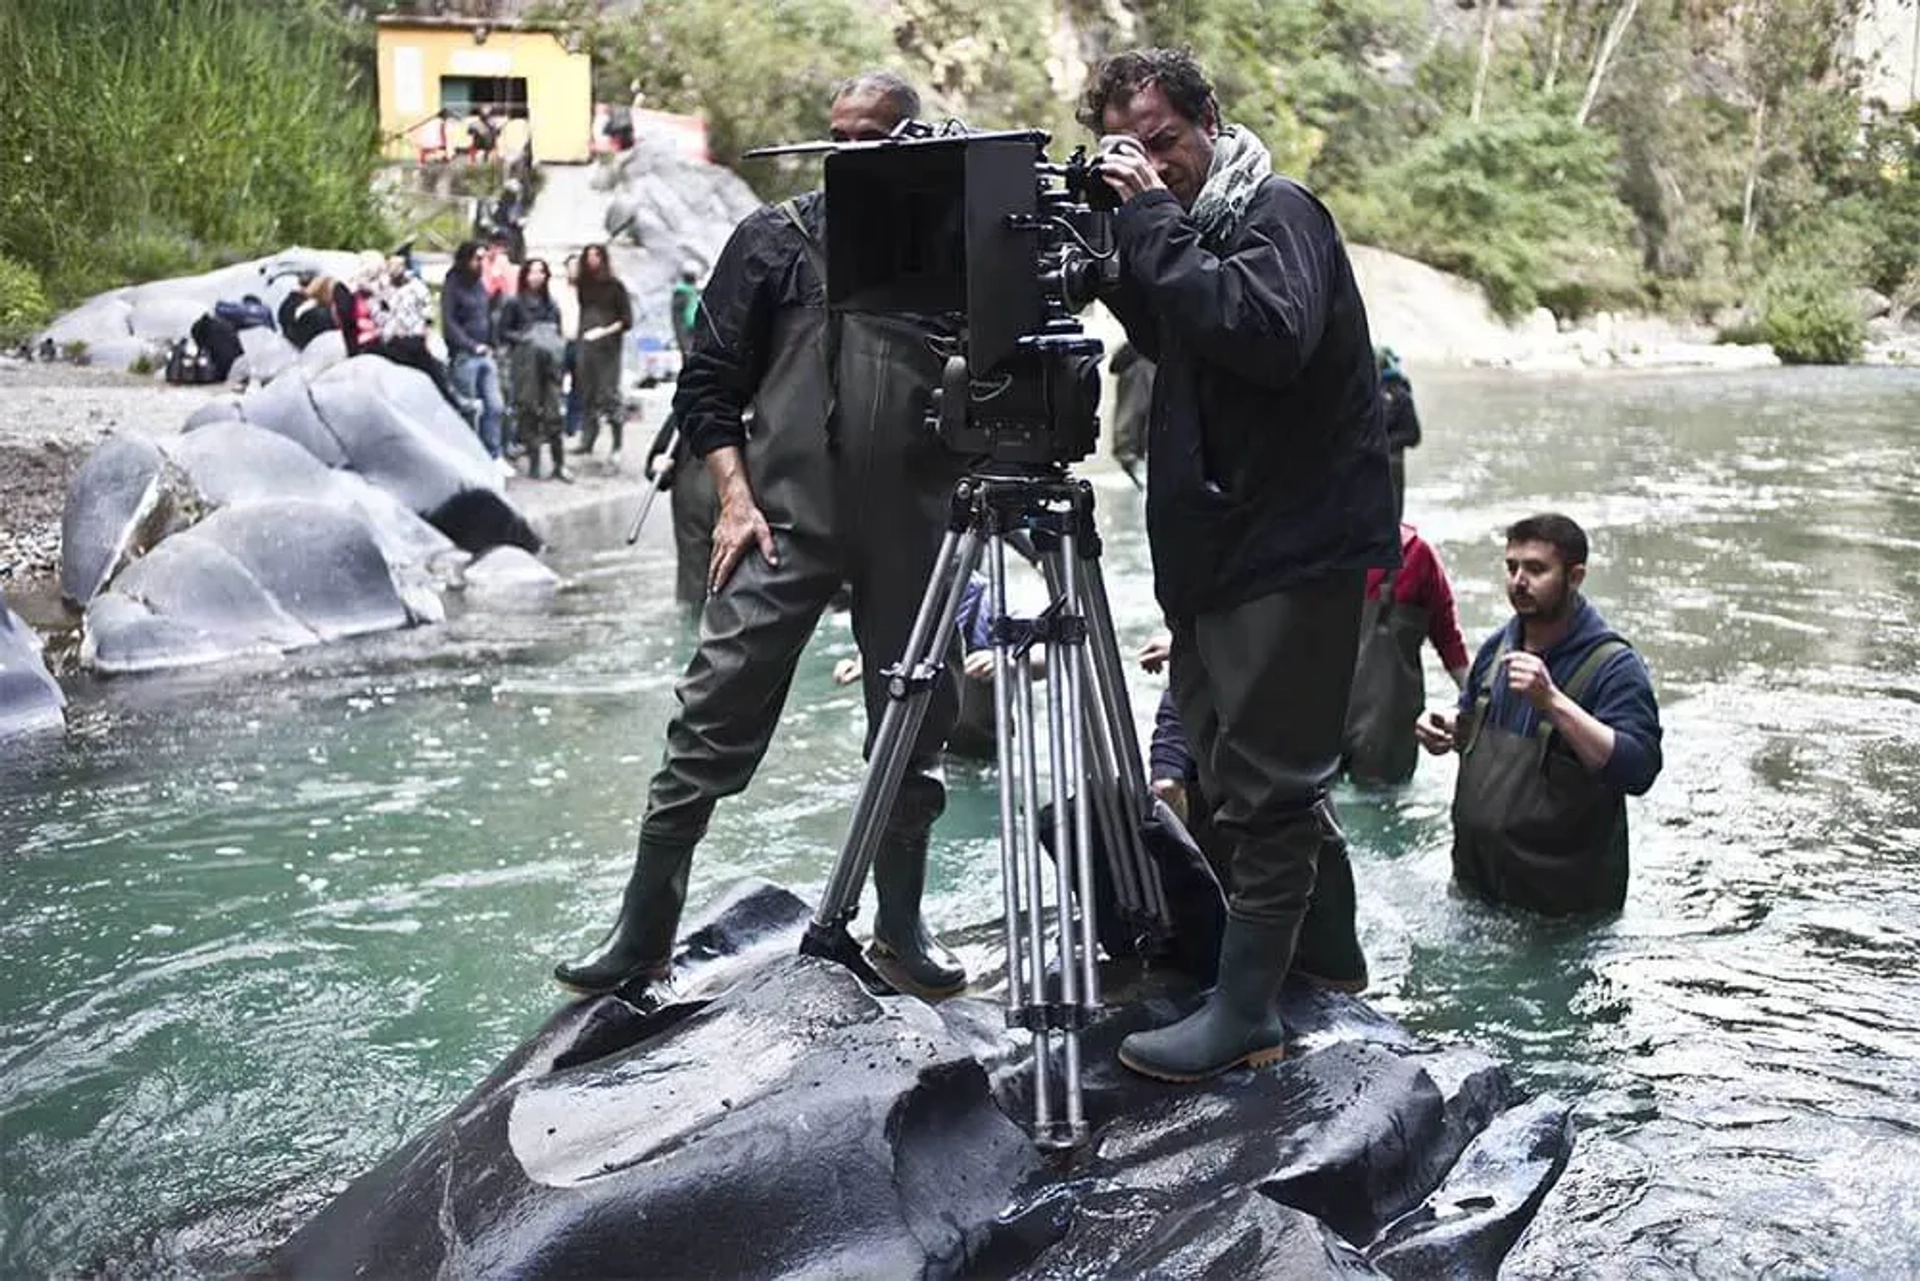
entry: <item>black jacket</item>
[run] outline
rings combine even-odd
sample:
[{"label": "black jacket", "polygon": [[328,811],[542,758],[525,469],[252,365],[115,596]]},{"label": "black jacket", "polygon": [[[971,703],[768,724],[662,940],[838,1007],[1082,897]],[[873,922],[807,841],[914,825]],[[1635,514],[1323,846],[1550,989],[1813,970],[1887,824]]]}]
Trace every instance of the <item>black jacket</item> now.
[{"label": "black jacket", "polygon": [[[690,455],[701,458],[718,447],[743,445],[747,439],[742,417],[752,402],[772,355],[773,320],[780,311],[792,307],[825,307],[825,286],[807,260],[806,245],[786,215],[775,205],[757,209],[738,225],[716,262],[711,278],[702,293],[700,311],[677,381],[673,405]],[[824,200],[816,191],[795,200],[796,211],[816,241],[824,243]]]},{"label": "black jacket", "polygon": [[1122,278],[1107,300],[1140,353],[1157,365],[1149,429],[1147,517],[1158,601],[1172,620],[1219,610],[1344,569],[1397,566],[1399,543],[1373,349],[1363,306],[1338,229],[1322,204],[1296,183],[1275,177],[1265,180],[1221,255],[1202,246],[1197,230],[1171,193],[1151,190],[1128,201],[1116,219]]}]

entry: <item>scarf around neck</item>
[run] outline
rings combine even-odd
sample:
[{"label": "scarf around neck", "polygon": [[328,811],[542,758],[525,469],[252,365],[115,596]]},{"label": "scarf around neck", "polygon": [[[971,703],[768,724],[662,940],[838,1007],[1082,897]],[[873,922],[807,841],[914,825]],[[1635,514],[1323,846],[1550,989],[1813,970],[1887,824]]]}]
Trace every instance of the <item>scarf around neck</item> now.
[{"label": "scarf around neck", "polygon": [[1222,127],[1214,143],[1214,153],[1207,178],[1189,214],[1199,229],[1202,243],[1215,250],[1224,246],[1238,228],[1258,187],[1273,172],[1270,153],[1264,144],[1245,126],[1229,124]]}]

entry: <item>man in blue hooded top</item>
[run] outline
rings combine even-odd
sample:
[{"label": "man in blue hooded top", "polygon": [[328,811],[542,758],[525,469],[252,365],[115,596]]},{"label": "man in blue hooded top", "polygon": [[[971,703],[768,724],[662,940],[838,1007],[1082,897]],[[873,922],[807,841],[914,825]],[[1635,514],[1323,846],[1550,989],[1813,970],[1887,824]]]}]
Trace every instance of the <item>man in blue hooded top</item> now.
[{"label": "man in blue hooded top", "polygon": [[1624,797],[1645,794],[1661,770],[1661,725],[1648,671],[1639,657],[1579,592],[1586,570],[1589,543],[1583,529],[1564,515],[1542,514],[1517,522],[1506,531],[1506,590],[1516,616],[1479,647],[1455,715],[1431,711],[1415,727],[1422,744],[1435,755],[1457,750],[1462,755],[1453,805],[1455,877],[1463,886],[1489,899],[1553,915],[1616,912],[1624,902],[1628,876],[1628,829]]}]

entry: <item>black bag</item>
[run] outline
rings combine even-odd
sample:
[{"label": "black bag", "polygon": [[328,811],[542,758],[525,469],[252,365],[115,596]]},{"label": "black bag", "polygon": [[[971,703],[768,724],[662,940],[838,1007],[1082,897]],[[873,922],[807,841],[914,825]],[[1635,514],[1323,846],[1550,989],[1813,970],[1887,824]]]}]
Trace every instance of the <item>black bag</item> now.
[{"label": "black bag", "polygon": [[212,361],[191,339],[183,338],[171,343],[163,373],[166,383],[177,385],[199,385],[220,382],[221,378],[214,370]]},{"label": "black bag", "polygon": [[[1217,976],[1219,948],[1226,921],[1226,899],[1212,868],[1180,820],[1165,802],[1155,797],[1151,814],[1141,821],[1140,829],[1148,858],[1157,872],[1172,922],[1170,943],[1172,963],[1204,986],[1212,986]],[[1094,917],[1096,934],[1103,949],[1114,959],[1142,956],[1141,941],[1122,916],[1097,822],[1092,835]],[[1042,808],[1039,818],[1041,842],[1052,857],[1052,805]]]}]

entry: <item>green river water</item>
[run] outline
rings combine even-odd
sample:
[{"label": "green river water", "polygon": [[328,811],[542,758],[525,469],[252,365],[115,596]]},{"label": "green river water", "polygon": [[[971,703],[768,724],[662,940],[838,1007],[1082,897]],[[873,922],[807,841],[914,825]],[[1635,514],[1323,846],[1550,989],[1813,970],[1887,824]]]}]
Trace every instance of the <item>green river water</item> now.
[{"label": "green river water", "polygon": [[[1447,892],[1450,761],[1425,760],[1414,784],[1394,795],[1343,792],[1379,1006],[1431,1040],[1475,1042],[1508,1059],[1528,1086],[1577,1099],[1580,1136],[1572,1164],[1508,1266],[1512,1276],[1891,1276],[1920,1270],[1920,374],[1894,371],[1775,372],[1601,378],[1434,373],[1417,382],[1429,441],[1411,456],[1409,512],[1452,570],[1471,644],[1504,618],[1498,528],[1534,508],[1567,510],[1594,536],[1590,597],[1649,660],[1664,707],[1666,771],[1634,809],[1634,885],[1620,919],[1579,930],[1507,918]],[[245,1264],[327,1196],[441,1113],[556,1008],[550,961],[598,937],[624,878],[637,813],[692,634],[672,606],[665,520],[629,551],[615,510],[564,523],[552,559],[576,584],[541,613],[459,613],[445,626],[334,646],[270,664],[104,684],[74,681],[68,736],[0,749],[0,1275],[185,1272]],[[696,867],[695,905],[747,873],[817,892],[859,779],[860,706],[828,673],[853,647],[844,619],[829,620],[805,658],[773,753],[750,792],[722,809]],[[931,913],[942,928],[983,921],[998,912],[991,773],[961,765],[934,855]],[[1097,469],[1119,639],[1129,650],[1154,627],[1138,498],[1117,474]],[[1145,722],[1159,684],[1135,672],[1136,711]]]}]

